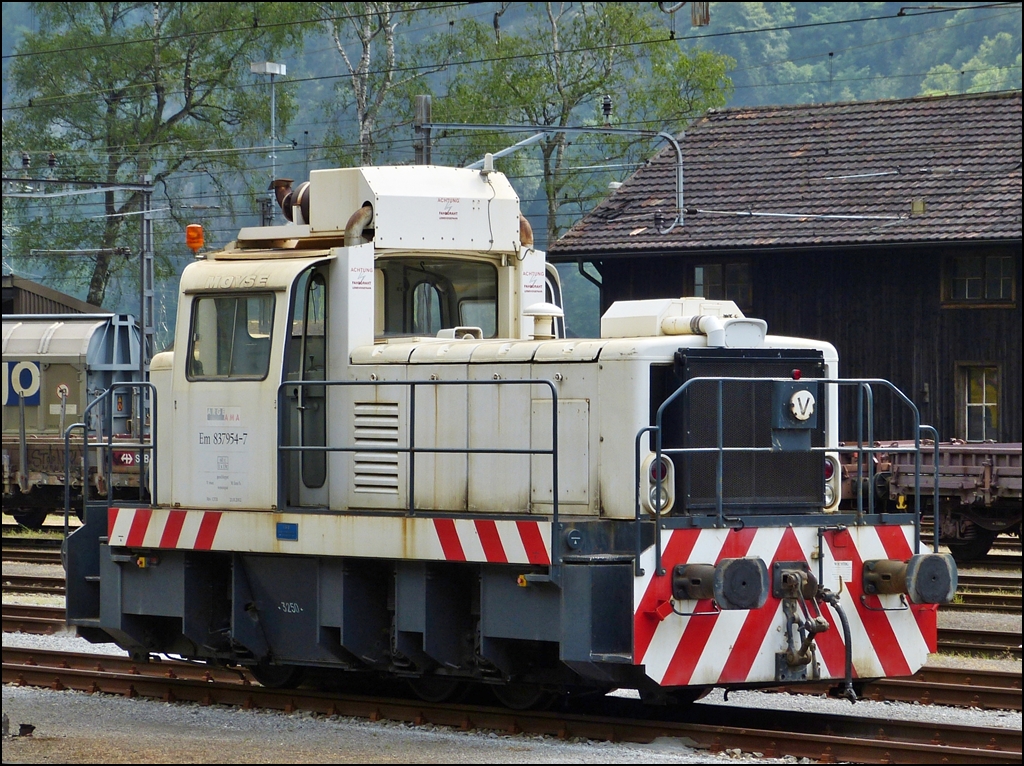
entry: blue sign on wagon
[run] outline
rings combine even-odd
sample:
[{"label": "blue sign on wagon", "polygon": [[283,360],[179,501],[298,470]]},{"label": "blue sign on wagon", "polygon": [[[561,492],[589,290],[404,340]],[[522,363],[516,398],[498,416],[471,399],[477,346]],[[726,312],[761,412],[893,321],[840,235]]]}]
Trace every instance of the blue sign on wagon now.
[{"label": "blue sign on wagon", "polygon": [[40,402],[40,387],[41,379],[39,363],[34,361],[2,362],[2,372],[3,406],[19,406],[19,400],[22,395],[26,406],[38,406]]}]

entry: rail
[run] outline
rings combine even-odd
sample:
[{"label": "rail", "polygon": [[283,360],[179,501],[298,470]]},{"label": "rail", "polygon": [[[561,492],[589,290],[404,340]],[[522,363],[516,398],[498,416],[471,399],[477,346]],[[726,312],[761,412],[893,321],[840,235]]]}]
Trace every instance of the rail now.
[{"label": "rail", "polygon": [[[657,411],[654,425],[642,428],[636,433],[634,469],[635,543],[636,548],[635,573],[638,577],[644,573],[640,565],[641,541],[641,445],[644,434],[649,434],[654,443],[655,460],[660,462],[663,455],[716,454],[714,527],[724,528],[737,524],[742,526],[746,523],[743,517],[726,517],[723,486],[724,458],[726,453],[763,453],[781,451],[780,446],[724,446],[724,419],[723,384],[730,382],[772,384],[793,384],[793,378],[745,377],[694,377],[685,381],[661,403]],[[912,509],[915,531],[914,552],[919,554],[921,545],[921,449],[923,432],[930,434],[934,440],[936,456],[938,451],[938,433],[934,427],[921,424],[919,411],[914,403],[891,382],[881,379],[838,379],[816,378],[811,381],[826,388],[826,394],[835,387],[855,387],[858,392],[857,444],[846,446],[811,446],[802,451],[826,453],[857,453],[858,494],[853,523],[861,526],[866,520],[861,480],[866,462],[869,486],[872,486],[874,466],[870,457],[877,453],[907,452],[915,455],[914,505]],[[717,383],[714,415],[716,419],[716,443],[712,446],[680,447],[665,448],[663,422],[665,410],[697,383]],[[888,389],[910,410],[913,420],[914,444],[895,448],[874,445],[873,430],[874,401],[873,386]],[[669,517],[661,513],[662,501],[661,484],[656,482],[654,501],[655,539],[655,573],[663,577],[666,573],[662,565],[662,530],[690,526],[694,514],[673,512]],[[875,516],[874,495],[868,492],[867,516]],[[938,501],[937,481],[938,467],[936,458],[935,502]],[[938,553],[938,534],[934,535],[933,550]]]},{"label": "rail", "polygon": [[[557,392],[552,381],[544,379],[517,379],[513,380],[477,380],[455,381],[426,380],[402,381],[334,381],[305,380],[283,382],[278,389],[278,509],[293,509],[287,498],[287,461],[289,454],[297,452],[322,453],[338,452],[347,453],[403,453],[408,455],[407,498],[407,511],[410,516],[416,513],[415,488],[416,454],[489,454],[550,455],[552,463],[551,579],[557,582],[562,551],[555,544],[559,521],[558,498],[558,413]],[[537,448],[521,449],[494,447],[439,447],[418,446],[416,440],[416,394],[418,388],[447,386],[546,386],[550,392],[552,408],[550,449]],[[407,388],[407,444],[382,447],[347,445],[338,446],[302,444],[304,430],[300,422],[297,429],[299,444],[284,443],[289,426],[286,419],[290,411],[296,411],[301,419],[303,412],[300,406],[287,404],[288,391],[305,387],[325,388],[336,387],[392,387]]]},{"label": "rail", "polygon": [[[125,381],[114,383],[90,402],[82,413],[82,421],[68,426],[64,431],[64,461],[65,465],[64,480],[64,537],[69,535],[71,477],[70,466],[70,441],[72,432],[80,429],[83,433],[82,441],[83,449],[82,465],[83,487],[83,518],[89,501],[89,448],[102,448],[106,480],[108,503],[113,491],[113,452],[115,448],[128,451],[138,450],[139,487],[140,501],[146,488],[145,473],[147,463],[150,468],[150,500],[154,505],[157,501],[157,473],[155,447],[157,440],[157,420],[156,416],[157,392],[153,383]],[[135,389],[134,393],[141,395],[144,388],[150,391],[149,409],[151,413],[149,439],[147,444],[144,429],[139,428],[139,440],[131,442],[113,442],[113,408],[108,406],[105,410],[106,419],[104,440],[89,443],[88,415],[91,411],[111,399],[114,391],[126,388]],[[140,421],[144,423],[143,406],[135,409],[140,415]],[[145,456],[149,453],[153,453],[148,461]]]}]

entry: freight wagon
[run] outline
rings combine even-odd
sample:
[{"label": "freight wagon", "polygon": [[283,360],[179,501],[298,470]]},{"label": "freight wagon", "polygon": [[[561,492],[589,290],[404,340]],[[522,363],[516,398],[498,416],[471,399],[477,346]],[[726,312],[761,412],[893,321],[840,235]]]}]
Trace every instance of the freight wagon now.
[{"label": "freight wagon", "polygon": [[[62,510],[65,504],[65,428],[80,420],[91,402],[115,383],[139,379],[139,333],[133,316],[110,314],[4,315],[2,341],[3,420],[2,424],[3,510],[25,526],[38,528],[49,513]],[[83,476],[83,452],[79,444],[69,455],[71,497],[75,508],[81,508],[83,491],[91,498],[140,499],[140,490],[146,498],[146,486],[132,466],[139,457],[137,450],[95,448],[91,454],[89,475]],[[109,434],[111,445],[130,440],[139,427],[137,393],[125,387],[110,402],[111,409],[93,408],[88,425],[94,442]]]}]

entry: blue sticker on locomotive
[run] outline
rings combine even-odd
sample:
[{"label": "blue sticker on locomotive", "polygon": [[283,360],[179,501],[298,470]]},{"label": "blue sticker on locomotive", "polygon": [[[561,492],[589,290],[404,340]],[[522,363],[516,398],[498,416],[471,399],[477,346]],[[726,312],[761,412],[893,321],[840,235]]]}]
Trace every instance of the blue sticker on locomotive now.
[{"label": "blue sticker on locomotive", "polygon": [[25,406],[38,406],[41,400],[40,393],[41,376],[39,363],[32,361],[21,361],[17,362],[3,362],[2,370],[3,406],[19,406],[19,397],[24,396]]},{"label": "blue sticker on locomotive", "polygon": [[298,539],[298,523],[292,523],[278,522],[276,526],[276,536],[278,540],[297,541]]}]

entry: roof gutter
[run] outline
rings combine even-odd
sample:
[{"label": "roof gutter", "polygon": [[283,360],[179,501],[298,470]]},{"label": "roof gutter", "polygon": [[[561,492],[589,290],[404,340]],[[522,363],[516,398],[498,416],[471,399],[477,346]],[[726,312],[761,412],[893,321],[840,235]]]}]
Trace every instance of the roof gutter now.
[{"label": "roof gutter", "polygon": [[548,261],[554,263],[581,263],[628,258],[713,255],[718,256],[735,254],[739,255],[787,253],[792,252],[819,252],[823,249],[834,251],[865,250],[899,245],[910,248],[975,245],[1019,245],[1022,241],[1020,236],[988,239],[951,239],[919,240],[902,243],[898,241],[883,241],[868,243],[836,243],[822,242],[805,245],[748,246],[726,245],[715,247],[687,247],[642,249],[634,247],[630,249],[596,251],[583,254],[572,252],[558,253],[549,249],[546,253]]}]

